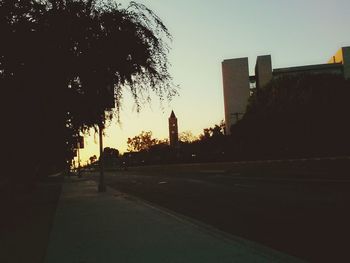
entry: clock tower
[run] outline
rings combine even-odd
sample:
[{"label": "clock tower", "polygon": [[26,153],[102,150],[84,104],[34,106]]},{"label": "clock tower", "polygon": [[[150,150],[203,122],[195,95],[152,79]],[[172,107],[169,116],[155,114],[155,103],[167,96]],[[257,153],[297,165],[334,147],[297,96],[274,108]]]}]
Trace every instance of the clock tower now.
[{"label": "clock tower", "polygon": [[178,144],[178,128],[177,119],[173,111],[172,111],[170,116],[169,119],[169,136],[170,146],[172,147],[176,147]]}]

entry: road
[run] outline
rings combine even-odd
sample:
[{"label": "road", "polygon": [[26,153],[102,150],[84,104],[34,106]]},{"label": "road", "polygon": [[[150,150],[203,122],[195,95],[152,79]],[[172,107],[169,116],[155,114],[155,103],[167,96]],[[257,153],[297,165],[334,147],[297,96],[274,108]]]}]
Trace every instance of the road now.
[{"label": "road", "polygon": [[347,252],[350,234],[350,215],[349,211],[350,203],[350,169],[349,160],[332,161],[306,161],[276,163],[220,164],[205,164],[175,165],[131,168],[127,171],[114,171],[106,172],[106,183],[113,188],[128,193],[155,204],[205,223],[231,234],[255,241],[275,249],[311,262],[325,262],[350,261],[350,256]]}]

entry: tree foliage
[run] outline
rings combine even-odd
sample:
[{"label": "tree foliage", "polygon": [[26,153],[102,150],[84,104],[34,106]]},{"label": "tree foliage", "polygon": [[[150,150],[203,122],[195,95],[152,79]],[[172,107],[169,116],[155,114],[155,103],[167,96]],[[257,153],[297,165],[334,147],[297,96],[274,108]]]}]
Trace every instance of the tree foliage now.
[{"label": "tree foliage", "polygon": [[214,127],[211,127],[203,129],[203,134],[202,134],[199,136],[200,140],[204,140],[212,138],[216,138],[225,135],[225,124],[223,120],[220,120],[222,121],[218,124],[215,124]]},{"label": "tree foliage", "polygon": [[179,140],[184,143],[190,143],[194,141],[198,140],[198,137],[194,135],[191,131],[184,131],[179,134]]},{"label": "tree foliage", "polygon": [[128,138],[127,143],[128,147],[128,151],[137,151],[137,152],[141,151],[148,150],[153,146],[157,144],[158,144],[159,140],[154,138],[152,138],[152,132],[150,131],[143,131],[138,135],[137,135],[132,138]]},{"label": "tree foliage", "polygon": [[90,163],[91,164],[95,163],[97,160],[97,156],[96,155],[92,155],[94,156],[89,157]]},{"label": "tree foliage", "polygon": [[103,151],[103,155],[104,165],[107,167],[111,167],[116,166],[117,160],[119,157],[119,151],[117,149],[109,147],[105,147]]},{"label": "tree foliage", "polygon": [[348,101],[350,97],[350,82],[339,75],[325,74],[306,74],[276,79],[263,89],[257,91],[251,100],[246,113],[242,120],[232,127],[232,137],[248,152],[261,155],[283,157],[283,156],[338,155],[349,153],[350,141],[349,136],[350,126],[346,120],[350,107]]},{"label": "tree foliage", "polygon": [[117,149],[109,147],[105,147],[103,151],[103,153],[104,157],[108,158],[110,157],[114,158],[118,158],[119,156],[119,151]]},{"label": "tree foliage", "polygon": [[[126,9],[111,1],[92,0],[0,0],[0,31],[2,38],[0,42],[0,86],[6,93],[6,97],[12,105],[11,110],[13,114],[5,121],[13,127],[12,137],[17,139],[18,144],[14,148],[23,147],[29,151],[37,151],[27,165],[34,167],[51,162],[65,162],[73,157],[73,136],[81,131],[86,132],[89,128],[104,124],[114,116],[118,116],[124,92],[128,90],[132,95],[138,110],[150,97],[150,91],[154,92],[162,99],[170,98],[176,94],[168,69],[169,64],[167,58],[171,36],[159,17],[144,5],[131,2]],[[23,129],[27,129],[28,136],[22,134]],[[44,151],[49,154],[42,156]],[[25,137],[33,139],[28,141]],[[111,109],[115,104],[115,110]]]}]

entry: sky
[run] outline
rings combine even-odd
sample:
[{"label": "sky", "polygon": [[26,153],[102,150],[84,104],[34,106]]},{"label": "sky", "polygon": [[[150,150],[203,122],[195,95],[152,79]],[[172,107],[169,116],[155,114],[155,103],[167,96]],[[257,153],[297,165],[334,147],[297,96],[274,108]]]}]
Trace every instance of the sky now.
[{"label": "sky", "polygon": [[[143,3],[160,17],[169,30],[173,37],[169,59],[171,66],[169,70],[175,84],[179,85],[179,95],[169,102],[159,103],[159,99],[153,97],[152,102],[143,106],[139,114],[129,95],[125,94],[122,111],[120,112],[121,122],[113,121],[109,127],[105,130],[104,147],[112,147],[118,149],[121,153],[127,150],[127,138],[137,135],[143,131],[152,131],[154,137],[160,139],[168,138],[168,118],[173,109],[178,119],[179,132],[190,131],[195,135],[202,133],[203,129],[217,124],[224,119],[224,105],[221,66],[221,62],[225,59],[248,57],[250,73],[253,74],[257,55],[271,54],[273,68],[326,63],[336,52],[341,46],[350,46],[349,26],[350,22],[350,0],[295,0],[291,1],[283,0],[219,0],[215,1],[199,0],[140,0],[136,2]],[[82,163],[86,162],[91,155],[99,156],[98,135],[91,132],[91,136],[85,136],[85,148],[80,150]],[[129,1],[120,0],[119,3],[126,7]]]}]

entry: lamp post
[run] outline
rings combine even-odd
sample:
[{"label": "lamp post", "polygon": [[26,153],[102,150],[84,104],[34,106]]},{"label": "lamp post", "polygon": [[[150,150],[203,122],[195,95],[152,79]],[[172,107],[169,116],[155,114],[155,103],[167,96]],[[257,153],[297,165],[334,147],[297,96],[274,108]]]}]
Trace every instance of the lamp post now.
[{"label": "lamp post", "polygon": [[104,181],[104,166],[103,149],[103,130],[102,121],[99,125],[99,139],[100,157],[99,163],[100,169],[100,173],[98,189],[99,192],[106,192],[106,187]]},{"label": "lamp post", "polygon": [[80,158],[80,143],[78,140],[77,145],[77,153],[78,163],[78,167],[77,171],[78,173],[78,177],[81,178],[81,173]]},{"label": "lamp post", "polygon": [[[100,158],[99,164],[100,166],[100,175],[98,189],[99,192],[106,192],[106,186],[104,180],[104,167],[103,138],[103,130],[104,110],[101,116],[100,115],[99,132],[99,138]],[[103,100],[104,109],[111,109],[115,107],[114,89],[113,85],[107,85],[105,88],[105,94],[107,94],[106,98],[101,97],[102,102]]]}]

